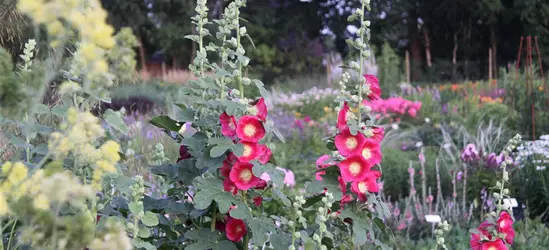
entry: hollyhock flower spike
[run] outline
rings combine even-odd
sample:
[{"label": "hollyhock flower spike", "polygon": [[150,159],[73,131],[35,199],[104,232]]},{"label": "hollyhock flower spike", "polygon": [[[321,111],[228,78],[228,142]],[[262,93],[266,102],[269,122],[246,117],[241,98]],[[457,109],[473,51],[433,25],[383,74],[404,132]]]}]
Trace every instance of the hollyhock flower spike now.
[{"label": "hollyhock flower spike", "polygon": [[360,152],[364,143],[365,139],[364,135],[358,131],[356,135],[352,135],[349,128],[346,128],[337,135],[335,137],[335,144],[338,151],[342,156],[348,156],[352,154]]},{"label": "hollyhock flower spike", "polygon": [[266,132],[261,122],[258,117],[252,116],[244,116],[239,119],[237,124],[236,131],[238,138],[245,141],[256,142],[260,140],[265,136]]},{"label": "hollyhock flower spike", "polygon": [[365,95],[371,100],[375,100],[379,99],[381,95],[381,91],[378,79],[376,76],[367,74],[365,76],[364,74],[366,88],[365,89]]},{"label": "hollyhock flower spike", "polygon": [[359,181],[364,179],[370,170],[372,166],[360,155],[353,155],[342,161],[338,165],[339,168],[344,181],[348,182]]},{"label": "hollyhock flower spike", "polygon": [[497,221],[497,229],[499,233],[504,233],[505,235],[505,241],[509,244],[513,244],[515,233],[513,226],[513,219],[510,214],[506,211],[502,211],[504,212],[501,212],[499,217]]},{"label": "hollyhock flower spike", "polygon": [[236,162],[233,166],[230,172],[230,179],[236,186],[240,190],[247,190],[254,187],[258,184],[260,179],[255,176],[252,171],[253,165],[254,164],[240,162]]},{"label": "hollyhock flower spike", "polygon": [[339,110],[337,121],[337,127],[339,131],[343,131],[347,126],[347,122],[351,113],[348,105],[347,102],[344,102],[344,104],[340,111]]},{"label": "hollyhock flower spike", "polygon": [[260,146],[257,142],[241,141],[240,144],[242,144],[244,148],[242,156],[238,156],[238,160],[242,162],[248,162],[252,160],[257,159],[261,154],[261,150]]},{"label": "hollyhock flower spike", "polygon": [[267,115],[268,111],[267,110],[267,106],[266,106],[264,98],[259,98],[261,99],[256,100],[249,104],[253,105],[250,109],[250,113],[251,113],[258,117],[261,121],[265,122]]},{"label": "hollyhock flower spike", "polygon": [[264,164],[268,163],[272,155],[272,150],[271,152],[270,148],[265,145],[261,145],[259,146],[260,154],[259,159],[258,159],[260,163]]},{"label": "hollyhock flower spike", "polygon": [[361,150],[360,151],[361,156],[372,165],[378,164],[380,163],[382,159],[382,155],[380,147],[379,142],[376,141],[372,139],[365,139],[364,143]]},{"label": "hollyhock flower spike", "polygon": [[228,239],[234,242],[239,242],[247,232],[247,229],[245,224],[242,220],[238,219],[230,218],[226,224],[225,231],[227,239]]},{"label": "hollyhock flower spike", "polygon": [[236,129],[237,125],[236,120],[234,116],[230,116],[225,112],[223,112],[220,116],[221,131],[223,135],[232,139],[234,139],[234,138],[236,134]]}]

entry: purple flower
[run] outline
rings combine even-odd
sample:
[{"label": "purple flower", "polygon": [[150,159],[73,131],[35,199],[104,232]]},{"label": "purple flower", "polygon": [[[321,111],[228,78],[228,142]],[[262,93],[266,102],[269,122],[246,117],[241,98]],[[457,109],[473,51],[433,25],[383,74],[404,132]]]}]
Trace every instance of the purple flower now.
[{"label": "purple flower", "polygon": [[479,153],[474,144],[468,144],[463,151],[461,155],[461,160],[465,162],[471,162],[478,159]]},{"label": "purple flower", "polygon": [[460,170],[457,174],[457,180],[460,181],[461,181],[463,174],[462,170],[461,172]]}]

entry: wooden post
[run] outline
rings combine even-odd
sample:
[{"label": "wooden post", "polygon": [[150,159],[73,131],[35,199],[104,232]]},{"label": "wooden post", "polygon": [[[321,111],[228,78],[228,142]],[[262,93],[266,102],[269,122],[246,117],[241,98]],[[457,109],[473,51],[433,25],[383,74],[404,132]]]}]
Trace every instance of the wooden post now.
[{"label": "wooden post", "polygon": [[492,50],[493,49],[489,48],[489,56],[488,58],[489,62],[488,60],[489,68],[489,82],[493,81],[492,80],[492,71],[493,73],[492,68]]},{"label": "wooden post", "polygon": [[410,51],[406,50],[405,58],[406,70],[406,79],[407,83],[411,83],[410,74],[410,57],[409,52]]}]

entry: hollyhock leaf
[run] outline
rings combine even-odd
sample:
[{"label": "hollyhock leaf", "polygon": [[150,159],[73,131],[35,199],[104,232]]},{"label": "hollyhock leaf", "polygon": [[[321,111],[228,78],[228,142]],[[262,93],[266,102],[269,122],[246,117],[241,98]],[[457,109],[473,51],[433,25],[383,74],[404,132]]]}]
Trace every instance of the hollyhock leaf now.
[{"label": "hollyhock leaf", "polygon": [[246,110],[246,106],[229,100],[226,100],[222,102],[222,105],[225,106],[225,110],[228,115],[233,115],[237,114],[238,110],[242,111],[242,112]]},{"label": "hollyhock leaf", "polygon": [[49,152],[47,144],[43,143],[42,143],[38,145],[32,150],[32,153],[35,153],[41,155],[45,155]]},{"label": "hollyhock leaf", "polygon": [[152,250],[156,250],[157,249],[155,246],[148,242],[141,240],[143,239],[138,238],[134,238],[132,241],[132,245],[136,247],[138,249]]},{"label": "hollyhock leaf", "polygon": [[372,219],[372,220],[377,227],[387,236],[390,237],[392,236],[392,238],[394,237],[391,233],[390,235],[390,230],[387,230],[387,228],[383,221],[380,218],[376,217]]},{"label": "hollyhock leaf", "polygon": [[197,168],[202,169],[207,168],[207,172],[212,172],[218,169],[222,166],[223,161],[225,160],[225,157],[211,157],[209,152],[210,152],[213,147],[208,147],[204,152],[202,156],[197,158],[196,167]]},{"label": "hollyhock leaf", "polygon": [[270,219],[266,217],[257,217],[259,218],[255,218],[248,223],[248,225],[251,230],[253,234],[252,240],[253,244],[257,246],[261,246],[263,243],[267,241],[267,235],[265,234],[269,233],[276,232],[276,227],[273,221]]},{"label": "hollyhock leaf", "polygon": [[231,146],[227,145],[218,145],[213,147],[212,147],[210,151],[210,157],[212,157],[214,158],[222,156],[225,152],[231,148]]},{"label": "hollyhock leaf", "polygon": [[272,194],[274,198],[281,201],[285,206],[289,207],[291,206],[291,202],[287,197],[281,190],[277,188],[273,188],[272,190]]},{"label": "hollyhock leaf", "polygon": [[178,103],[174,104],[180,108],[180,110],[177,114],[177,117],[181,120],[179,121],[190,122],[194,121],[195,113],[192,109],[190,109],[187,107],[188,105],[180,103]]},{"label": "hollyhock leaf", "polygon": [[69,108],[69,106],[65,105],[55,105],[57,106],[53,106],[51,110],[51,113],[59,117],[65,117]]},{"label": "hollyhock leaf", "polygon": [[326,146],[329,150],[336,151],[337,151],[337,148],[334,142],[334,140],[335,139],[331,138],[327,141]]},{"label": "hollyhock leaf", "polygon": [[259,91],[261,95],[262,96],[264,97],[268,97],[269,93],[268,92],[264,87],[264,84],[259,80],[255,79],[251,81],[255,84]]},{"label": "hollyhock leaf", "polygon": [[158,218],[156,214],[149,211],[147,211],[141,219],[141,222],[145,225],[149,227],[151,227],[155,226],[159,224],[159,222]]},{"label": "hollyhock leaf", "polygon": [[288,249],[288,248],[291,244],[291,238],[292,240],[291,234],[276,234],[274,233],[270,235],[270,242],[272,245],[274,250],[275,249]]},{"label": "hollyhock leaf", "polygon": [[230,76],[231,74],[231,73],[221,68],[217,69],[216,68],[215,75],[218,77],[223,77]]},{"label": "hollyhock leaf", "polygon": [[353,134],[353,136],[356,135],[358,133],[358,129],[359,129],[357,125],[358,124],[352,123],[351,123],[347,126],[349,126],[349,130],[352,136]]},{"label": "hollyhock leaf", "polygon": [[139,226],[138,232],[139,230],[139,238],[149,238],[151,234],[150,230],[145,225],[141,224]]},{"label": "hollyhock leaf", "polygon": [[236,201],[232,194],[224,191],[222,182],[218,179],[211,175],[207,175],[206,177],[198,177],[193,181],[193,185],[199,190],[194,196],[195,208],[200,209],[207,209],[214,199],[217,202],[220,212],[224,214],[228,212],[231,205],[236,202]]},{"label": "hollyhock leaf", "polygon": [[281,188],[284,184],[283,179],[284,181],[285,174],[284,172],[278,169],[273,165],[269,163],[265,165],[262,165],[256,161],[253,161],[254,166],[252,170],[254,174],[254,175],[259,177],[261,176],[265,173],[269,174],[270,177],[273,184]]},{"label": "hollyhock leaf", "polygon": [[187,250],[210,250],[208,249],[215,250],[237,250],[236,246],[233,242],[226,240],[222,240],[224,236],[217,231],[213,232],[212,233],[209,229],[203,228],[199,230],[192,230],[185,233],[186,238],[196,242],[184,248]]},{"label": "hollyhock leaf", "polygon": [[158,116],[153,118],[148,122],[151,124],[159,128],[165,129],[169,131],[179,131],[180,129],[182,124],[181,124],[167,116]]},{"label": "hollyhock leaf", "polygon": [[323,193],[325,188],[326,188],[328,192],[333,194],[332,195],[334,196],[335,200],[341,200],[342,196],[342,193],[336,176],[327,174],[325,175],[324,175],[322,180],[318,181],[310,182],[306,185],[306,192],[313,194],[318,194]]},{"label": "hollyhock leaf", "polygon": [[333,239],[327,237],[323,237],[321,241],[322,245],[324,245],[328,248],[326,249],[331,249],[335,248],[333,246]]},{"label": "hollyhock leaf", "polygon": [[238,201],[233,204],[237,207],[230,210],[230,215],[232,218],[239,219],[246,221],[247,221],[252,218],[252,214],[247,205],[240,201]]},{"label": "hollyhock leaf", "polygon": [[306,208],[307,208],[313,205],[322,200],[323,197],[325,197],[325,195],[317,195],[307,198],[305,204],[301,207]]},{"label": "hollyhock leaf", "polygon": [[232,151],[235,155],[239,156],[242,156],[244,152],[244,145],[242,144],[236,144],[232,147]]},{"label": "hollyhock leaf", "polygon": [[103,115],[103,117],[110,127],[111,127],[126,135],[129,131],[129,129],[127,125],[122,118],[122,114],[120,112],[116,112],[111,109],[107,109]]},{"label": "hollyhock leaf", "polygon": [[208,144],[217,145],[232,145],[234,144],[231,139],[224,137],[213,137],[208,139]]},{"label": "hollyhock leaf", "polygon": [[263,124],[266,131],[271,132],[283,143],[285,143],[285,139],[284,137],[278,129],[271,123],[273,122],[267,122]]}]

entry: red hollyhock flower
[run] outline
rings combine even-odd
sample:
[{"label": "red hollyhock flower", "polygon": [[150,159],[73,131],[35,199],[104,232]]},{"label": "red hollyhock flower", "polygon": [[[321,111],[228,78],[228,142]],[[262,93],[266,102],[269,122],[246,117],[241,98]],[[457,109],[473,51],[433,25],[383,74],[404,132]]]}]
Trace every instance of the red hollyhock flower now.
[{"label": "red hollyhock flower", "polygon": [[497,241],[490,241],[482,243],[481,249],[484,250],[508,250],[508,248],[504,242],[500,239],[495,240]]},{"label": "red hollyhock flower", "polygon": [[365,83],[366,87],[365,89],[365,93],[370,100],[375,100],[379,99],[381,95],[381,91],[378,79],[377,77],[373,75],[365,74],[364,77],[366,82]]},{"label": "red hollyhock flower", "polygon": [[223,164],[221,168],[220,167],[220,172],[223,177],[227,178],[229,177],[229,173],[232,166],[238,159],[232,152],[230,152],[227,154],[227,158],[223,161]]},{"label": "red hollyhock flower", "polygon": [[506,234],[505,235],[505,241],[509,244],[513,244],[515,233],[515,232],[513,228],[513,220],[509,213],[505,211],[504,211],[500,213],[500,216],[497,221],[497,228],[498,232]]},{"label": "red hollyhock flower", "polygon": [[268,163],[272,155],[272,150],[271,152],[270,148],[265,145],[260,145],[260,154],[259,159],[258,159],[260,163],[264,164]]},{"label": "red hollyhock flower", "polygon": [[244,150],[242,156],[238,156],[238,160],[242,162],[248,162],[252,160],[257,159],[261,154],[261,150],[259,145],[257,142],[241,141],[240,144],[242,144],[244,148]]},{"label": "red hollyhock flower", "polygon": [[217,230],[223,233],[225,232],[226,225],[225,223],[220,221],[216,221],[216,225],[215,226],[216,230]]},{"label": "red hollyhock flower", "polygon": [[349,128],[346,128],[337,135],[335,137],[335,144],[338,151],[342,156],[348,156],[359,151],[362,147],[364,143],[365,139],[364,135],[358,131],[356,135],[351,135]]},{"label": "red hollyhock flower", "polygon": [[230,218],[226,224],[225,230],[226,236],[230,241],[236,242],[240,241],[247,232],[247,229],[245,224],[242,220],[238,219]]},{"label": "red hollyhock flower", "polygon": [[379,143],[373,139],[367,138],[369,139],[365,139],[362,149],[360,151],[362,157],[372,165],[378,164],[380,163],[382,159],[382,155]]},{"label": "red hollyhock flower", "polygon": [[265,136],[266,132],[261,121],[257,117],[253,116],[244,116],[239,119],[237,124],[236,131],[238,138],[245,141],[256,142],[260,140]]},{"label": "red hollyhock flower", "polygon": [[[472,250],[482,250],[482,240],[481,235],[472,233],[474,234],[471,234],[470,245]],[[489,240],[493,239],[492,238],[492,235],[488,232],[488,228],[492,225],[486,221],[483,221],[477,229],[482,235],[483,236]]]},{"label": "red hollyhock flower", "polygon": [[372,130],[374,135],[371,137],[370,138],[375,140],[379,142],[381,142],[383,140],[384,136],[384,128],[382,127],[373,127]]},{"label": "red hollyhock flower", "polygon": [[379,192],[379,187],[377,183],[377,179],[381,177],[381,172],[373,170],[369,171],[364,179],[360,181],[356,181],[352,183],[351,190],[358,195],[358,196],[361,201],[365,201],[366,199],[366,195],[365,197],[366,191],[373,193],[378,192]]},{"label": "red hollyhock flower", "polygon": [[183,145],[181,145],[179,151],[180,155],[177,161],[178,162],[182,161],[183,160],[188,159],[192,157],[190,153],[189,152],[189,148],[187,146]]},{"label": "red hollyhock flower", "polygon": [[263,199],[261,196],[256,196],[258,197],[254,197],[253,200],[254,204],[259,207],[262,203]]},{"label": "red hollyhock flower", "polygon": [[342,177],[340,176],[339,175],[338,180],[339,187],[342,193],[345,194],[347,193],[346,184]]},{"label": "red hollyhock flower", "polygon": [[350,113],[351,115],[347,102],[344,102],[344,104],[341,110],[339,111],[337,121],[337,127],[339,130],[340,131],[344,130],[347,126],[347,122],[349,118]]},{"label": "red hollyhock flower", "polygon": [[255,176],[252,171],[253,165],[254,164],[240,162],[236,162],[233,166],[230,172],[230,179],[236,186],[240,190],[247,190],[257,185],[260,179]]},{"label": "red hollyhock flower", "polygon": [[235,184],[230,178],[226,178],[223,183],[224,191],[232,193],[234,195],[236,195],[238,193],[238,189]]},{"label": "red hollyhock flower", "polygon": [[258,183],[255,188],[256,189],[262,190],[267,186],[267,182],[264,180],[260,179]]},{"label": "red hollyhock flower", "polygon": [[261,99],[256,100],[249,104],[253,105],[252,107],[252,111],[251,113],[256,115],[260,120],[264,122],[266,120],[267,114],[268,113],[264,98],[259,98]]},{"label": "red hollyhock flower", "polygon": [[338,164],[343,180],[347,182],[359,181],[364,179],[367,175],[370,170],[372,165],[369,164],[362,156],[358,155],[353,155],[342,161]]},{"label": "red hollyhock flower", "polygon": [[344,204],[348,203],[352,201],[353,201],[353,196],[350,194],[344,194],[342,197],[341,201],[340,199],[340,205],[343,209],[344,205]]},{"label": "red hollyhock flower", "polygon": [[230,138],[234,138],[236,134],[236,130],[237,126],[235,117],[234,116],[230,116],[225,112],[223,112],[220,116],[220,123],[222,128],[221,131],[223,135]]}]

